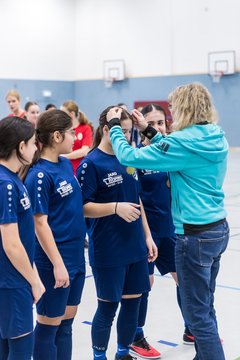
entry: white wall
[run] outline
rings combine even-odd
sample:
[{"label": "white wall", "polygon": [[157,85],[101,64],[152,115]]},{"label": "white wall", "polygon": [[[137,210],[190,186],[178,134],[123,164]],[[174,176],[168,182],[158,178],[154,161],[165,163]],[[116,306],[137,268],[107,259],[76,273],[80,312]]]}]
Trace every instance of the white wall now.
[{"label": "white wall", "polygon": [[239,58],[240,52],[239,45],[240,23],[238,18],[240,11],[240,1],[231,0],[105,0],[78,0],[76,9],[77,23],[76,29],[77,33],[76,55],[77,61],[76,76],[77,80],[86,79],[95,79],[102,78],[102,66],[103,60],[116,59],[124,59],[126,63],[127,76],[132,77],[200,73],[207,73],[208,52],[213,51],[236,50],[237,54],[237,67],[240,68],[240,62]]},{"label": "white wall", "polygon": [[0,0],[0,78],[5,79],[20,79],[63,80],[74,80],[75,76],[75,0]]},{"label": "white wall", "polygon": [[235,0],[81,0],[0,0],[0,78],[6,79],[75,80],[101,79],[103,72],[103,60],[125,59],[127,77],[137,77],[182,74],[207,73],[207,54],[211,51],[236,50],[237,56],[237,70],[240,70],[240,50],[239,45],[240,23],[239,19],[240,7],[240,1]]}]

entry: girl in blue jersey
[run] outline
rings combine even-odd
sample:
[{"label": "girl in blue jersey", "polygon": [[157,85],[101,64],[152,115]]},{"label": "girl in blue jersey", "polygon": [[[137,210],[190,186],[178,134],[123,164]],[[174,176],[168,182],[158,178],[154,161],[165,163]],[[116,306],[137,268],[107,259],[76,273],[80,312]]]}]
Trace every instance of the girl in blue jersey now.
[{"label": "girl in blue jersey", "polygon": [[71,119],[66,113],[60,110],[45,112],[39,117],[36,128],[37,138],[41,146],[41,152],[40,159],[30,168],[25,181],[31,200],[33,209],[36,233],[38,241],[36,247],[35,261],[41,278],[46,288],[46,292],[37,305],[37,324],[35,330],[34,360],[70,360],[72,351],[72,324],[77,311],[77,307],[80,302],[85,276],[84,246],[85,230],[85,223],[83,218],[81,189],[77,180],[74,176],[70,161],[59,155],[71,152],[75,134]]},{"label": "girl in blue jersey", "polygon": [[0,207],[0,360],[30,360],[32,355],[33,345],[33,314],[32,307],[40,298],[44,291],[44,287],[39,277],[35,266],[33,263],[35,240],[34,225],[31,206],[26,188],[23,185],[17,174],[22,165],[30,164],[36,150],[35,139],[35,131],[30,123],[20,118],[14,116],[5,118],[0,121],[0,192],[1,196]]},{"label": "girl in blue jersey", "polygon": [[[154,264],[162,276],[170,272],[177,284],[175,261],[175,247],[176,239],[173,222],[171,214],[171,198],[169,177],[167,172],[161,172],[157,170],[149,170],[143,169],[138,171],[140,185],[140,194],[153,239],[158,248],[158,256],[155,262],[149,263],[149,272],[151,285],[153,284],[154,278]],[[139,313],[138,326],[135,337],[134,342],[131,346],[131,351],[144,358],[154,359],[159,358],[161,354],[149,344],[144,336],[143,328],[146,319],[148,303],[148,292],[142,295]],[[164,110],[160,105],[150,104],[144,107],[141,111],[148,124],[159,132],[164,135],[167,133],[166,114]],[[184,335],[185,343],[188,339],[190,344],[194,344],[189,330],[186,326]],[[142,142],[138,147],[140,148],[150,144],[147,138],[144,138]],[[179,290],[177,286],[177,298],[180,300]]]},{"label": "girl in blue jersey", "polygon": [[[100,114],[100,124],[95,136],[94,150],[84,159],[77,171],[77,176],[82,188],[83,195],[84,211],[85,216],[92,218],[91,222],[89,248],[89,257],[94,277],[98,300],[98,307],[92,323],[92,343],[94,355],[94,360],[105,360],[112,323],[119,303],[122,303],[117,322],[118,346],[115,359],[129,360],[134,358],[129,354],[129,345],[133,340],[136,328],[141,294],[149,290],[148,262],[147,257],[151,262],[156,258],[157,250],[150,233],[139,199],[139,193],[137,173],[134,168],[122,166],[115,157],[110,141],[106,118],[109,107]],[[132,125],[131,116],[123,109],[121,116],[121,125],[123,133],[130,140]]]},{"label": "girl in blue jersey", "polygon": [[227,141],[221,128],[216,125],[215,111],[208,90],[200,84],[193,83],[179,87],[170,94],[169,100],[171,107],[174,131],[167,138],[161,135],[149,125],[143,115],[137,111],[133,111],[134,121],[139,130],[151,141],[151,145],[140,149],[134,149],[129,146],[122,134],[119,119],[121,115],[121,109],[117,108],[110,110],[107,116],[111,130],[110,135],[114,151],[121,163],[138,168],[165,171],[169,171],[171,184],[172,210],[173,220],[177,237],[175,252],[176,267],[179,285],[183,314],[195,339],[196,355],[194,360],[225,360],[221,341],[219,337],[214,306],[214,295],[217,275],[219,270],[221,256],[227,246],[229,238],[229,232],[223,200],[224,196],[222,188],[226,170],[228,147]]}]

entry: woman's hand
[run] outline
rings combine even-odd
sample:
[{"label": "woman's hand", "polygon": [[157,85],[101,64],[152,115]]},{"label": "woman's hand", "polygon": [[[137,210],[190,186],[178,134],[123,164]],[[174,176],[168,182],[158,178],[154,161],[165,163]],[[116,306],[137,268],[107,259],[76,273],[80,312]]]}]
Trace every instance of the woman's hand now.
[{"label": "woman's hand", "polygon": [[124,220],[130,223],[137,220],[140,216],[141,215],[141,211],[139,210],[140,206],[139,204],[124,202],[118,202],[116,208],[116,214]]},{"label": "woman's hand", "polygon": [[108,112],[106,116],[106,119],[108,122],[114,118],[118,118],[119,119],[121,118],[122,108],[118,107],[115,107],[111,108]]},{"label": "woman's hand", "polygon": [[138,130],[142,132],[143,131],[147,128],[148,124],[146,120],[142,114],[142,113],[135,109],[133,110],[132,111],[133,121],[134,125]]}]

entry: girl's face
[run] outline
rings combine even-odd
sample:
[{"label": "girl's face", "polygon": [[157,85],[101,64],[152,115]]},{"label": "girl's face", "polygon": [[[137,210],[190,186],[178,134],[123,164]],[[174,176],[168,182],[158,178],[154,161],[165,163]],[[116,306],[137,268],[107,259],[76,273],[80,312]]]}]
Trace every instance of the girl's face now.
[{"label": "girl's face", "polygon": [[28,141],[27,143],[22,142],[20,145],[20,149],[22,156],[26,162],[27,164],[31,164],[34,155],[37,149],[36,144],[35,133]]},{"label": "girl's face", "polygon": [[152,126],[152,127],[162,134],[166,134],[166,124],[165,117],[164,113],[158,110],[154,110],[145,115],[145,120],[146,118],[148,124]]},{"label": "girl's face", "polygon": [[31,122],[34,127],[36,127],[36,123],[39,115],[40,114],[40,110],[39,106],[34,104],[35,105],[31,105],[26,113],[26,117],[29,122]]},{"label": "girl's face", "polygon": [[20,101],[14,96],[8,96],[7,98],[7,102],[11,112],[13,113],[17,112],[20,106]]},{"label": "girl's face", "polygon": [[132,128],[132,120],[130,119],[125,119],[127,120],[122,120],[121,123],[122,130],[125,137],[129,144],[130,144],[131,140]]},{"label": "girl's face", "polygon": [[58,149],[59,154],[66,154],[72,152],[72,148],[75,140],[76,134],[75,136],[75,131],[73,127],[69,128],[71,129],[65,130],[64,135],[64,140],[62,134],[59,135],[62,137],[62,141],[61,141],[57,143]]}]

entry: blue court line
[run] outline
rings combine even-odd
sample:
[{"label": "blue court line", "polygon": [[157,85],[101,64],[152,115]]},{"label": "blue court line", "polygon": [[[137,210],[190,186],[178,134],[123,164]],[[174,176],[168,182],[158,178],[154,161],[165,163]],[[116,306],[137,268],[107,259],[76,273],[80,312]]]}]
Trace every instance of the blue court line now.
[{"label": "blue court line", "polygon": [[179,346],[178,345],[178,344],[170,342],[164,340],[160,340],[157,342],[168,346],[175,347]]},{"label": "blue court line", "polygon": [[84,321],[81,323],[88,325],[92,325],[92,322],[88,321]]},{"label": "blue court line", "polygon": [[[216,284],[216,287],[230,290],[239,291],[240,291],[240,288],[238,287],[233,287],[225,285],[218,284],[217,286]],[[163,276],[157,273],[154,273],[154,277],[155,276],[167,279],[173,279],[172,276],[168,275],[165,275]],[[238,359],[240,360],[240,358]]]}]

